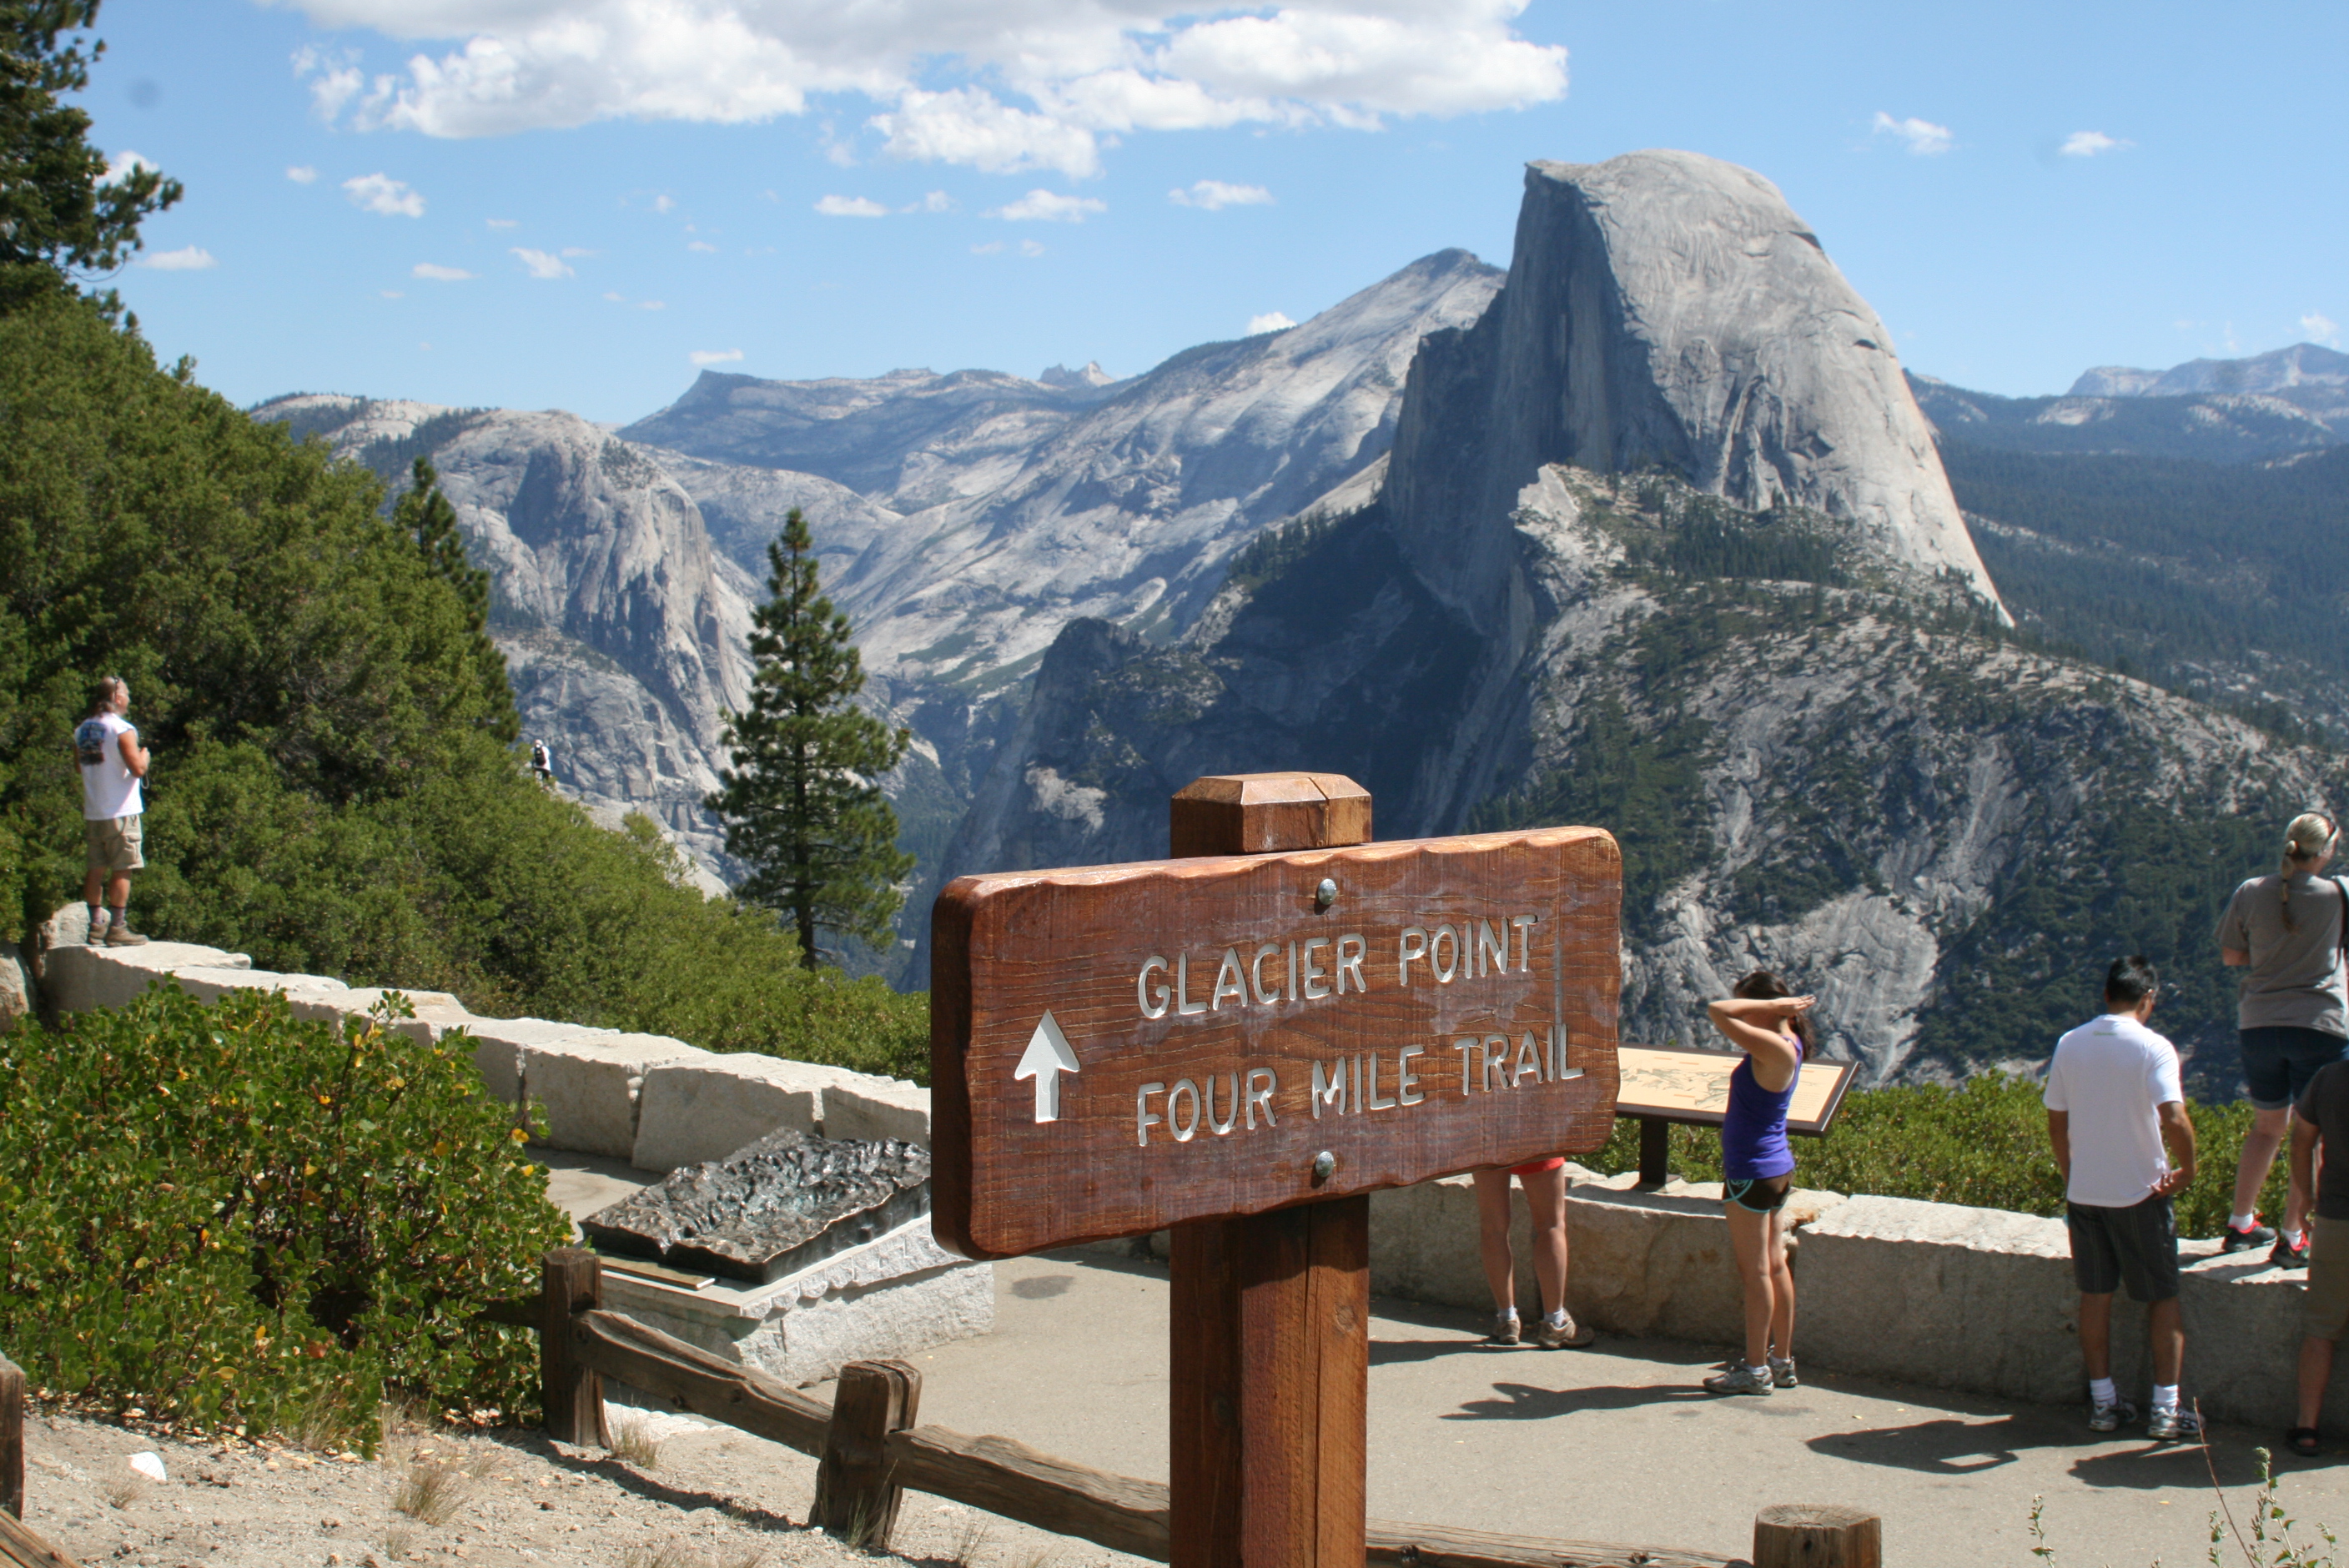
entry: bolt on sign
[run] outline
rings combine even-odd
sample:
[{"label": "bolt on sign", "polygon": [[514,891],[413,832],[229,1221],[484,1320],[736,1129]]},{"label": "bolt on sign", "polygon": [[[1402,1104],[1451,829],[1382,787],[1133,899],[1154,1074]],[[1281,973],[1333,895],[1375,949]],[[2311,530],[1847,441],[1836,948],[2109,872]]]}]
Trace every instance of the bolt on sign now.
[{"label": "bolt on sign", "polygon": [[933,1033],[936,1228],[941,1241],[974,1259],[1010,1256],[1079,1241],[1115,1237],[1599,1148],[1610,1132],[1615,1101],[1620,854],[1612,835],[1594,828],[1555,828],[1317,850],[963,877],[944,890],[934,911]]}]

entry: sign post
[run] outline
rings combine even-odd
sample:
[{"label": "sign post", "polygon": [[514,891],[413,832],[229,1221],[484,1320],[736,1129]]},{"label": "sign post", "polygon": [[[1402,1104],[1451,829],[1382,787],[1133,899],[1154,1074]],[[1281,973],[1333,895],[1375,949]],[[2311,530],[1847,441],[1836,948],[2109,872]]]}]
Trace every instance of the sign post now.
[{"label": "sign post", "polygon": [[1172,1226],[1171,1549],[1175,1568],[1334,1568],[1363,1561],[1369,1191],[1601,1146],[1613,1123],[1620,861],[1613,839],[1598,829],[1563,828],[1372,844],[1368,793],[1333,774],[1202,778],[1173,799],[1170,861],[960,878],[942,892],[933,915],[934,1222],[940,1240],[968,1256],[990,1259]]}]

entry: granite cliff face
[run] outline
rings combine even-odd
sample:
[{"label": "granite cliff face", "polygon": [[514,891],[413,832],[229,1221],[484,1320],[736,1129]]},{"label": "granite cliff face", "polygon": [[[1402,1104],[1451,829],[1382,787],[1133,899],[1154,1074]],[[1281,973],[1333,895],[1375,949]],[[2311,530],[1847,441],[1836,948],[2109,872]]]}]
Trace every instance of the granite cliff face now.
[{"label": "granite cliff face", "polygon": [[1385,498],[1391,521],[1407,552],[1431,562],[1430,585],[1488,632],[1496,629],[1499,557],[1460,548],[1474,521],[1506,513],[1544,464],[1565,463],[1604,473],[1661,469],[1753,511],[1795,506],[1832,519],[1887,567],[1951,579],[1993,605],[1996,593],[1980,562],[1884,329],[1774,187],[1755,173],[1689,152],[1639,152],[1589,167],[1538,161],[1528,169],[1510,278],[1492,309],[1470,329],[1432,336],[1413,367]]},{"label": "granite cliff face", "polygon": [[307,396],[278,400],[254,411],[326,438],[338,453],[387,469],[398,483],[408,457],[420,449],[433,460],[476,562],[492,573],[492,632],[506,657],[526,735],[548,739],[560,783],[605,816],[643,810],[708,865],[727,870],[720,835],[699,807],[702,794],[714,788],[723,711],[747,703],[750,674],[746,643],[757,584],[714,548],[692,496],[644,452],[566,413],[461,412],[415,403]]}]

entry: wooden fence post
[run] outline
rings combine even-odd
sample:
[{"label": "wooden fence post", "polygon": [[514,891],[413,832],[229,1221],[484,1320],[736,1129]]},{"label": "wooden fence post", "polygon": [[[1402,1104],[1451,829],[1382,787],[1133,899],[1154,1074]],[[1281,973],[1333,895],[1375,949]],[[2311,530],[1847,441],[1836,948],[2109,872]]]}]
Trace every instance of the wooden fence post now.
[{"label": "wooden fence post", "polygon": [[1880,1522],[1878,1516],[1856,1509],[1834,1505],[1782,1504],[1764,1508],[1754,1518],[1753,1554],[1754,1568],[1881,1568]]},{"label": "wooden fence post", "polygon": [[0,1357],[0,1511],[21,1521],[25,1503],[24,1375],[18,1367],[5,1358]]},{"label": "wooden fence post", "polygon": [[576,1357],[571,1334],[576,1314],[601,1308],[600,1260],[591,1250],[562,1247],[544,1253],[539,1323],[542,1356],[542,1399],[545,1430],[553,1439],[578,1446],[609,1446],[604,1418],[601,1377]]},{"label": "wooden fence post", "polygon": [[850,1362],[841,1369],[817,1479],[811,1522],[865,1551],[886,1551],[903,1495],[887,1442],[889,1434],[913,1427],[917,1415],[922,1385],[921,1372],[901,1360]]},{"label": "wooden fence post", "polygon": [[[1174,1568],[1349,1568],[1364,1561],[1368,1347],[1368,1197],[1354,1196],[1237,1219],[1195,1221],[1172,1227],[1170,1369],[1170,1557]],[[1371,799],[1358,784],[1336,775],[1288,774],[1202,778],[1177,793],[1170,806],[1170,841],[1174,858],[1343,847],[1370,841]]]}]

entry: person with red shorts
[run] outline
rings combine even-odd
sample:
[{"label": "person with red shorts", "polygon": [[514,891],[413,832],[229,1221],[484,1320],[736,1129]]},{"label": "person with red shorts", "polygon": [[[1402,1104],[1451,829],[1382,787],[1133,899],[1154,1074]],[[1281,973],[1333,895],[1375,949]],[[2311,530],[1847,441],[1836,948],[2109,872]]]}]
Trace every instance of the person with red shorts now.
[{"label": "person with red shorts", "polygon": [[1533,1224],[1531,1250],[1543,1312],[1529,1337],[1534,1345],[1548,1349],[1586,1346],[1596,1341],[1596,1332],[1578,1325],[1565,1305],[1568,1253],[1566,1195],[1568,1183],[1563,1158],[1554,1157],[1504,1170],[1475,1172],[1482,1261],[1495,1304],[1495,1326],[1485,1343],[1512,1346],[1524,1342],[1515,1299],[1516,1261],[1511,1245],[1509,1189],[1514,1176],[1526,1192]]}]

